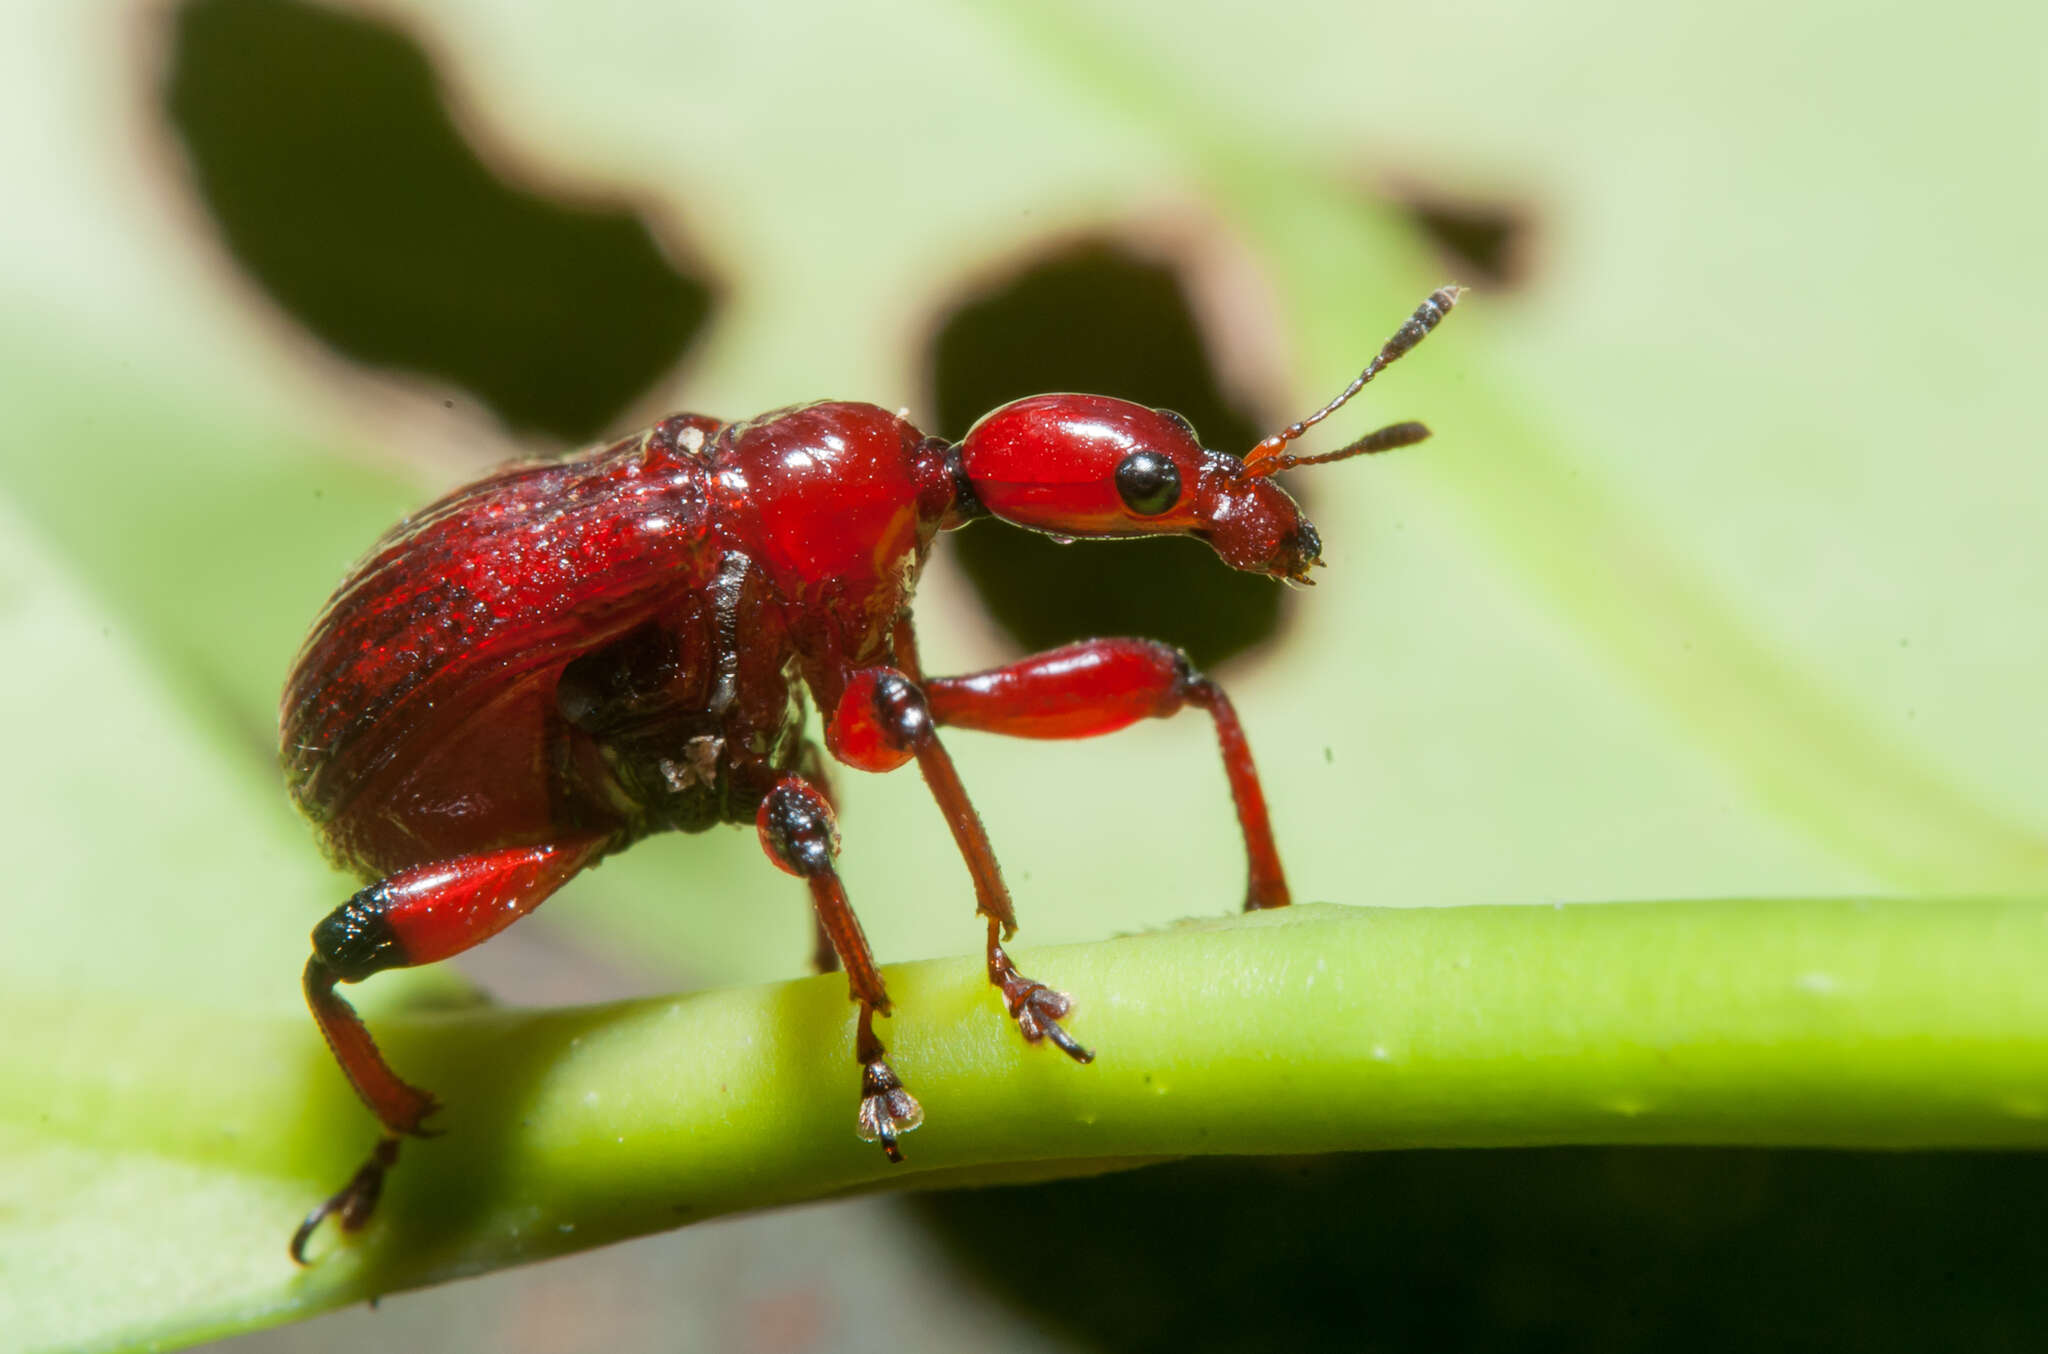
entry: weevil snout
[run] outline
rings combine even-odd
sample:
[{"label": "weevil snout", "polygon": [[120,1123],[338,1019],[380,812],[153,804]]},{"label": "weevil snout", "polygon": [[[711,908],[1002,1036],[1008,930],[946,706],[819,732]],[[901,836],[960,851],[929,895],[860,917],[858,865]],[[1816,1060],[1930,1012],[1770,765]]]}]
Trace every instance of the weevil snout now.
[{"label": "weevil snout", "polygon": [[1322,547],[1319,534],[1311,523],[1304,519],[1300,524],[1295,535],[1295,554],[1303,569],[1320,564]]},{"label": "weevil snout", "polygon": [[1226,563],[1237,569],[1298,582],[1306,581],[1309,570],[1319,562],[1322,550],[1320,535],[1286,491],[1269,479],[1246,479],[1241,475],[1242,462],[1214,453],[1197,496],[1195,534],[1208,541]]},{"label": "weevil snout", "polygon": [[1314,581],[1310,574],[1311,569],[1323,566],[1320,536],[1312,524],[1305,519],[1300,522],[1291,544],[1292,548],[1287,563],[1287,572],[1283,575],[1289,581],[1313,587]]}]

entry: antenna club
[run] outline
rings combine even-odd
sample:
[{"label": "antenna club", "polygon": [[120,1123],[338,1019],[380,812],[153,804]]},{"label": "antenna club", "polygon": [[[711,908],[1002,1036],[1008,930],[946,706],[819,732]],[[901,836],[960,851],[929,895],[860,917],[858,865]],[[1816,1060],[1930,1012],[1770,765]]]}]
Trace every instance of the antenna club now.
[{"label": "antenna club", "polygon": [[1367,371],[1374,372],[1404,355],[1422,341],[1442,320],[1453,307],[1464,289],[1453,284],[1435,290],[1419,305],[1413,314],[1385,344]]}]

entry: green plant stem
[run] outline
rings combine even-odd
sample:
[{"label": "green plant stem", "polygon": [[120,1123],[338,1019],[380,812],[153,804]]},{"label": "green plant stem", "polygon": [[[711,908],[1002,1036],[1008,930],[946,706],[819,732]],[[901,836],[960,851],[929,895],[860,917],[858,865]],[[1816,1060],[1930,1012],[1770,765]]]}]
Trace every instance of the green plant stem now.
[{"label": "green plant stem", "polygon": [[[375,1024],[397,1067],[444,1097],[440,1137],[407,1145],[375,1224],[355,1246],[332,1247],[297,1281],[283,1255],[292,1215],[254,1218],[291,1309],[303,1310],[746,1209],[876,1188],[965,1184],[1100,1170],[1117,1163],[1181,1155],[1575,1143],[1746,1144],[1846,1147],[2048,1146],[2048,902],[1807,900],[1419,909],[1306,906],[1070,948],[1019,952],[1025,970],[1077,996],[1071,1029],[1101,1055],[1087,1068],[1017,1039],[972,958],[915,963],[887,971],[899,1015],[884,1024],[893,1062],[929,1113],[898,1168],[853,1136],[852,1016],[840,977],[579,1009],[393,1015]],[[307,1206],[343,1179],[375,1135],[305,1021],[0,996],[10,1029],[51,1035],[6,1044],[0,1127],[92,1152],[140,1152],[206,1170],[260,1176]]]}]

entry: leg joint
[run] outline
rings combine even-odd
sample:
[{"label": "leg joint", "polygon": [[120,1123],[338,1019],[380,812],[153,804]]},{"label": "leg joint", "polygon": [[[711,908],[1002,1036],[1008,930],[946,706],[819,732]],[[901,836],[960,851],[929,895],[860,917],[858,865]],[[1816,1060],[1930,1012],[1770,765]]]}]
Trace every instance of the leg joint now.
[{"label": "leg joint", "polygon": [[922,688],[903,673],[890,667],[862,669],[849,682],[827,724],[826,741],[833,754],[845,763],[874,773],[897,769],[924,748],[933,738],[933,717]]},{"label": "leg joint", "polygon": [[357,982],[383,969],[406,966],[408,959],[388,916],[391,894],[387,880],[364,888],[320,922],[311,933],[314,954],[340,982]]},{"label": "leg joint", "polygon": [[794,776],[777,783],[763,802],[757,816],[757,827],[763,844],[771,858],[787,872],[806,878],[830,873],[838,847],[838,832],[830,806],[815,789]]},{"label": "leg joint", "polygon": [[900,751],[914,751],[932,736],[932,721],[923,692],[901,672],[888,670],[877,674],[873,686],[873,704],[877,727],[890,746]]}]

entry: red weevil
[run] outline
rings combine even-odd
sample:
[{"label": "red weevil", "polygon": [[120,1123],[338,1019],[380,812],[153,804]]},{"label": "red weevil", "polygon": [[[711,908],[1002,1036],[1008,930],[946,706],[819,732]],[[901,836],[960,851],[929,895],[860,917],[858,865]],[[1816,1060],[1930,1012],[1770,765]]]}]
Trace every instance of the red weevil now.
[{"label": "red weevil", "polygon": [[955,445],[871,404],[822,401],[736,422],[682,413],[608,447],[498,470],[400,522],[340,584],[299,654],[281,701],[281,756],[291,793],[336,863],[371,882],[315,927],[303,989],[328,1046],[384,1132],[365,1165],[296,1230],[293,1257],[330,1213],[351,1232],[368,1221],[403,1136],[421,1134],[435,1098],[397,1077],[336,985],[457,955],[530,912],[578,872],[653,832],[752,822],[771,861],[809,886],[824,964],[843,967],[857,1008],[858,1134],[900,1161],[898,1136],[920,1125],[923,1110],[890,1066],[873,1024],[891,1002],[833,864],[839,840],[818,746],[804,737],[806,687],[825,716],[825,748],[843,764],[879,773],[916,760],[964,856],[987,927],[987,973],[1027,1042],[1049,1041],[1083,1064],[1093,1056],[1062,1027],[1071,999],[1021,974],[1001,944],[1016,928],[1011,900],[983,827],[935,730],[945,725],[1031,738],[1088,738],[1195,704],[1212,716],[1249,861],[1248,910],[1285,906],[1290,898],[1249,748],[1228,697],[1172,647],[1138,639],[1091,639],[970,676],[933,678],[921,671],[907,611],[935,535],[985,516],[1065,537],[1197,536],[1232,567],[1307,584],[1321,541],[1273,473],[1417,443],[1429,435],[1421,423],[1395,423],[1325,455],[1297,457],[1285,449],[1421,340],[1455,304],[1457,287],[1434,291],[1335,400],[1238,457],[1206,449],[1179,415],[1107,397],[1063,393],[1022,399],[987,414]]}]

